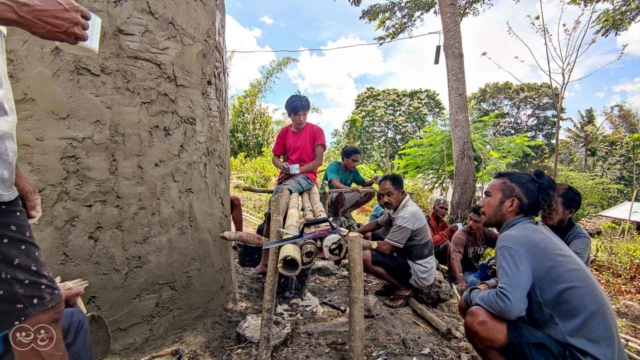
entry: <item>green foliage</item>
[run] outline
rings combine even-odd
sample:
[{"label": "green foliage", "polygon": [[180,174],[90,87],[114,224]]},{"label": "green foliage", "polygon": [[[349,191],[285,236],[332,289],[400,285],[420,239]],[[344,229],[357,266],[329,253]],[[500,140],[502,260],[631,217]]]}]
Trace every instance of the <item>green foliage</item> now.
[{"label": "green foliage", "polygon": [[522,134],[526,134],[532,139],[542,141],[541,145],[533,148],[534,154],[524,157],[513,165],[518,169],[523,169],[533,161],[544,162],[553,150],[553,141],[555,137],[556,107],[554,97],[548,84],[530,83],[514,84],[510,82],[494,82],[485,85],[469,96],[470,109],[474,117],[478,118],[493,115],[498,120],[495,131],[497,136],[510,136]]},{"label": "green foliage", "polygon": [[289,56],[273,61],[263,69],[261,78],[255,80],[251,82],[248,89],[244,90],[242,94],[231,98],[229,105],[230,109],[229,116],[229,132],[231,156],[236,157],[242,153],[250,159],[261,155],[263,148],[271,146],[277,133],[277,129],[282,124],[275,120],[267,107],[262,104],[263,98],[271,90],[281,73],[291,64],[298,61]]},{"label": "green foliage", "polygon": [[582,207],[574,217],[577,222],[584,216],[596,214],[613,206],[624,200],[624,187],[615,183],[611,180],[606,178],[602,178],[596,175],[588,173],[573,171],[560,166],[556,181],[558,183],[566,183],[571,185],[577,189],[582,195]]},{"label": "green foliage", "polygon": [[598,26],[597,33],[604,37],[611,35],[617,36],[622,32],[627,31],[631,25],[640,21],[640,3],[636,0],[571,0],[571,4],[589,7],[596,5],[602,5],[609,6],[601,11],[596,18],[596,22]]},{"label": "green foliage", "polygon": [[392,163],[401,147],[410,140],[415,138],[419,131],[431,121],[442,118],[444,114],[444,106],[435,91],[418,89],[409,91],[405,90],[389,89],[380,90],[370,87],[358,95],[352,115],[343,125],[342,129],[333,133],[336,140],[331,146],[340,149],[346,145],[353,145],[359,147],[362,153],[361,159],[363,163],[374,163],[385,172],[391,171]]},{"label": "green foliage", "polygon": [[594,109],[589,107],[584,113],[579,110],[579,120],[577,121],[571,118],[569,119],[573,125],[573,128],[567,128],[566,130],[568,138],[577,146],[581,147],[584,152],[583,170],[588,171],[588,158],[590,154],[595,155],[598,149],[597,145],[599,144],[601,139],[605,136],[604,132],[602,128],[602,124],[598,125]]},{"label": "green foliage", "polygon": [[275,185],[275,181],[280,171],[272,164],[272,156],[269,148],[264,148],[260,157],[248,158],[242,153],[237,156],[230,159],[231,175],[238,180],[242,180],[246,186],[261,188],[273,188]]},{"label": "green foliage", "polygon": [[[436,121],[424,128],[417,139],[410,141],[400,152],[402,158],[396,161],[400,171],[407,176],[420,179],[427,184],[429,189],[446,189],[453,178],[454,169],[451,138],[450,130]],[[532,140],[528,135],[497,136],[496,129],[499,120],[492,116],[488,116],[473,120],[471,134],[474,151],[478,181],[490,181],[495,173],[506,170],[525,155],[532,154],[531,148],[540,145],[539,141]]]},{"label": "green foliage", "polygon": [[[438,4],[436,0],[394,0],[373,4],[363,10],[359,19],[376,24],[376,30],[382,30],[384,34],[376,37],[376,41],[387,41],[395,39],[404,34],[410,34],[424,22],[425,16],[432,12],[437,15],[438,11],[436,8]],[[480,13],[483,8],[491,6],[491,0],[464,0],[458,2],[458,8],[461,18],[471,15],[476,16]],[[348,0],[351,5],[356,6],[360,6],[363,0]]]}]

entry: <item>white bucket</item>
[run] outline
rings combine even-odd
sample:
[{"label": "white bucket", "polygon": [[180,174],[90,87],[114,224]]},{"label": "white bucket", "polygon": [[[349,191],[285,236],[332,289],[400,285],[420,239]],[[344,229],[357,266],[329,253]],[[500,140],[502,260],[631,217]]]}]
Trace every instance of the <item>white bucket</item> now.
[{"label": "white bucket", "polygon": [[57,46],[66,51],[74,54],[86,56],[96,56],[99,51],[101,32],[101,28],[102,20],[99,16],[92,12],[91,12],[91,20],[89,21],[88,40],[85,42],[81,42],[76,45],[71,45],[69,44],[56,42]]}]

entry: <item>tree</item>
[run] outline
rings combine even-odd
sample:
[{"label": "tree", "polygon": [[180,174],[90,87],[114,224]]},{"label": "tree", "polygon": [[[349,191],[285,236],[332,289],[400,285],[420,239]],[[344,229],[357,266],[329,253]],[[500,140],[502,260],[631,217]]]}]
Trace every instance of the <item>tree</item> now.
[{"label": "tree", "polygon": [[588,161],[589,153],[594,151],[594,147],[598,144],[599,140],[604,136],[602,128],[602,124],[598,125],[594,109],[589,107],[584,114],[579,110],[579,120],[576,121],[571,118],[569,119],[573,125],[573,128],[567,128],[566,131],[569,139],[575,144],[583,148],[584,154],[584,170],[588,172]]},{"label": "tree", "polygon": [[271,146],[276,136],[278,123],[268,108],[262,104],[263,99],[271,90],[281,73],[291,64],[298,61],[290,57],[284,57],[279,60],[275,60],[262,69],[260,78],[254,80],[250,83],[249,88],[243,91],[241,95],[235,96],[230,99],[229,132],[231,156],[236,157],[243,152],[249,158],[254,158],[259,156],[263,153],[263,149]]},{"label": "tree", "polygon": [[[446,191],[450,183],[454,178],[454,171],[450,130],[443,121],[433,121],[421,131],[419,137],[406,144],[400,152],[402,157],[396,161],[400,172],[409,177],[415,177],[421,179],[430,190],[439,189]],[[472,122],[472,137],[474,152],[474,170],[482,183],[490,181],[495,173],[506,170],[524,155],[533,153],[530,149],[541,143],[524,134],[520,134],[509,136],[498,136],[496,131],[500,121],[491,115],[477,119]]]},{"label": "tree", "polygon": [[[593,46],[596,42],[597,36],[592,29],[595,20],[596,10],[595,4],[587,8],[583,8],[581,12],[569,26],[564,22],[563,17],[567,4],[567,0],[562,0],[559,18],[555,27],[556,35],[554,39],[554,31],[550,30],[545,21],[543,1],[539,0],[540,15],[534,17],[529,15],[530,23],[536,34],[543,39],[546,56],[546,63],[540,61],[530,45],[525,42],[513,29],[508,22],[508,32],[522,43],[529,52],[534,63],[528,65],[540,71],[549,81],[549,87],[554,95],[556,111],[556,123],[554,161],[554,177],[557,173],[559,150],[559,137],[562,118],[563,103],[568,86],[590,76],[614,62],[620,59],[626,46],[614,60],[603,64],[594,70],[578,78],[574,78],[574,72],[578,64],[584,56]],[[513,76],[517,81],[522,82],[510,72],[495,62],[499,67]],[[517,57],[522,63],[525,62]]]},{"label": "tree", "polygon": [[625,103],[621,103],[619,104],[612,105],[603,111],[603,115],[613,131],[619,130],[626,135],[640,133],[640,113],[630,105]]},{"label": "tree", "polygon": [[[467,0],[459,2],[455,0],[394,0],[371,5],[362,12],[361,19],[371,23],[376,23],[376,28],[384,30],[384,34],[375,39],[382,41],[387,41],[395,39],[403,34],[410,33],[421,23],[426,15],[432,12],[439,13],[441,19],[444,38],[444,50],[446,59],[449,102],[449,117],[451,124],[451,134],[453,142],[453,156],[455,164],[455,173],[450,217],[452,221],[458,221],[465,218],[472,201],[475,189],[475,175],[473,167],[473,154],[466,91],[466,83],[460,23],[461,19],[469,15],[477,15],[483,7],[491,4],[491,0]],[[361,6],[362,0],[348,0],[353,6]]]},{"label": "tree", "polygon": [[583,217],[587,215],[597,214],[600,212],[617,204],[624,199],[624,187],[616,183],[609,179],[598,177],[597,175],[574,171],[561,167],[556,180],[559,183],[566,183],[575,187],[582,195],[583,202],[581,208],[574,217],[575,221],[579,221]]},{"label": "tree", "polygon": [[532,83],[514,84],[510,82],[497,82],[486,84],[468,97],[473,116],[478,118],[493,115],[497,119],[496,132],[498,136],[510,136],[518,134],[527,134],[530,138],[544,142],[533,150],[534,154],[523,158],[516,167],[522,168],[534,161],[545,161],[548,152],[553,151],[553,140],[555,133],[555,101],[553,95],[548,86],[544,84]]},{"label": "tree", "polygon": [[637,0],[570,0],[573,5],[580,5],[584,7],[590,7],[594,5],[601,5],[608,6],[599,13],[595,20],[598,27],[597,33],[604,37],[611,35],[617,36],[622,32],[626,31],[635,23],[640,22],[640,2]]},{"label": "tree", "polygon": [[362,163],[375,163],[384,172],[390,172],[392,168],[392,163],[401,147],[416,136],[424,126],[433,120],[444,118],[444,106],[435,91],[418,89],[409,91],[405,90],[389,89],[380,90],[370,87],[357,96],[353,113],[348,120],[343,123],[342,129],[333,133],[335,140],[331,147],[340,148],[347,145],[353,145],[359,147],[362,152]]}]

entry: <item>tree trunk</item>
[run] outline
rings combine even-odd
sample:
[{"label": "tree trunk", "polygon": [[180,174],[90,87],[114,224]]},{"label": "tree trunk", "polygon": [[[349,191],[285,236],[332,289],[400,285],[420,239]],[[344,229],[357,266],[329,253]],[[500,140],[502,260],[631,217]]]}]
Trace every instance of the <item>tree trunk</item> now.
[{"label": "tree trunk", "polygon": [[476,180],[470,124],[467,103],[466,85],[460,21],[458,13],[456,0],[439,0],[439,5],[444,35],[444,48],[447,70],[449,105],[449,115],[453,145],[454,175],[453,192],[450,215],[451,222],[458,222],[465,218],[471,206],[475,189]]},{"label": "tree trunk", "polygon": [[[557,116],[556,121],[555,141],[554,158],[554,163],[553,178],[555,179],[557,176],[558,168],[559,152],[559,140],[560,124],[562,120],[561,117],[561,108],[557,103],[556,105],[556,112]],[[558,101],[560,101],[559,98]]]},{"label": "tree trunk", "polygon": [[194,324],[205,314],[214,317],[232,297],[234,276],[230,243],[220,240],[217,235],[229,229],[229,159],[227,85],[225,66],[225,10],[223,1],[130,0],[126,1],[80,0],[81,4],[102,18],[102,34],[99,54],[95,57],[81,57],[58,49],[54,43],[38,39],[18,29],[10,28],[7,46],[12,81],[19,117],[19,165],[34,185],[42,189],[43,217],[33,230],[51,272],[65,279],[84,278],[92,283],[84,295],[88,312],[98,312],[108,320],[113,336],[113,351],[123,358],[132,358],[131,351],[141,352],[165,345],[173,335]]}]

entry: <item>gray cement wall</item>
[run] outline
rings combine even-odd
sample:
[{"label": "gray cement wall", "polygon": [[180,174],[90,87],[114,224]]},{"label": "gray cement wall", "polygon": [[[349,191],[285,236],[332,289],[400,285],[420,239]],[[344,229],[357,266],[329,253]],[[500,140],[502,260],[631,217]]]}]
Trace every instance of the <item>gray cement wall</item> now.
[{"label": "gray cement wall", "polygon": [[103,18],[101,50],[98,58],[75,56],[17,29],[10,29],[8,37],[9,67],[18,113],[19,165],[43,195],[44,215],[34,232],[52,272],[66,279],[81,277],[91,281],[85,300],[90,311],[98,311],[106,317],[112,329],[115,351],[145,348],[192,323],[204,310],[218,307],[228,300],[234,285],[231,275],[231,251],[228,243],[220,241],[217,235],[229,227],[229,159],[227,99],[224,45],[225,17],[224,1],[124,0],[82,0],[78,1]]}]

